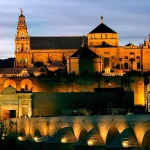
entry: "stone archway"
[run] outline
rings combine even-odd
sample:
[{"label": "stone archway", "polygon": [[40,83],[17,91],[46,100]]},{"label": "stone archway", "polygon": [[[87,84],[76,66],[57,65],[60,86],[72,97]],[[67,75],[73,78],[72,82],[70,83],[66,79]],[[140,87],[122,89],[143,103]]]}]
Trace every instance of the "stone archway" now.
[{"label": "stone archway", "polygon": [[15,88],[16,88],[16,82],[15,81],[11,79],[6,79],[8,80],[5,80],[3,84],[4,86],[4,88],[9,87],[9,86]]},{"label": "stone archway", "polygon": [[32,90],[33,88],[33,84],[31,80],[29,79],[23,79],[20,84],[21,89],[28,90]]},{"label": "stone archway", "polygon": [[142,150],[149,150],[150,148],[150,129],[148,129],[145,134],[143,138],[142,145]]},{"label": "stone archway", "polygon": [[79,138],[79,140],[82,140],[85,136],[87,134],[87,130],[84,128],[83,128],[80,133]]},{"label": "stone archway", "polygon": [[123,69],[127,70],[130,69],[131,69],[131,62],[129,60],[123,59]]},{"label": "stone archway", "polygon": [[26,133],[24,128],[23,127],[19,133],[19,136],[23,136],[22,137],[26,136]]},{"label": "stone archway", "polygon": [[34,133],[34,137],[38,137],[38,138],[42,136],[40,130],[38,129],[36,129]]},{"label": "stone archway", "polygon": [[112,126],[109,130],[107,134],[106,143],[107,146],[119,133],[118,129],[114,126]]}]

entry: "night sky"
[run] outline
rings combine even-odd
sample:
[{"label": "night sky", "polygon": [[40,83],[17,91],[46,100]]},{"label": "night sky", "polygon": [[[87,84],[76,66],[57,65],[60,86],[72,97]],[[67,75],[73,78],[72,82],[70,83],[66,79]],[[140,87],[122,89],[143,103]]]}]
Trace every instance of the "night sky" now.
[{"label": "night sky", "polygon": [[118,33],[120,41],[120,45],[125,45],[131,42],[135,45],[139,45],[139,43],[143,43],[144,39],[148,39],[148,34],[150,34],[150,0],[0,0],[0,59],[14,57],[15,43],[15,36],[17,29],[18,17],[20,14],[20,9],[21,7],[26,18],[27,28],[28,26],[28,32],[30,36],[79,36],[86,35],[97,26],[99,25],[101,16],[105,17],[104,18],[104,23]]}]

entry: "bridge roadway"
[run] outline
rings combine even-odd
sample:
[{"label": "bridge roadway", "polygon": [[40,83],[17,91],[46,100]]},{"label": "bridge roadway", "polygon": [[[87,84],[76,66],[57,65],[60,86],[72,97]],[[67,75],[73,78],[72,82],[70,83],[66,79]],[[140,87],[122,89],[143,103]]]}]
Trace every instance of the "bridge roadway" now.
[{"label": "bridge roadway", "polygon": [[32,140],[36,142],[61,143],[73,143],[76,145],[103,146],[108,148],[123,147],[133,147],[143,149],[150,149],[150,114],[144,114],[142,115],[108,115],[86,116],[69,116],[47,117],[42,117],[20,118],[13,118],[3,121],[4,125],[4,135],[9,136],[14,135],[19,136],[18,140],[24,140],[28,139]]}]

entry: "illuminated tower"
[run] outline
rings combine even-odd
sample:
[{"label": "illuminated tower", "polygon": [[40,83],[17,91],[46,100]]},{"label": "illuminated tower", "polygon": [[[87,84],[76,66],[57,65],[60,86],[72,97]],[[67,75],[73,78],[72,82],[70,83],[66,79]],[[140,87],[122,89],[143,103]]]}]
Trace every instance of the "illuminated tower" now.
[{"label": "illuminated tower", "polygon": [[19,68],[26,68],[31,66],[29,66],[31,58],[30,57],[30,39],[28,34],[27,27],[25,20],[25,16],[23,14],[22,8],[20,12],[21,13],[19,17],[17,29],[17,32],[15,40],[15,63],[14,67]]}]

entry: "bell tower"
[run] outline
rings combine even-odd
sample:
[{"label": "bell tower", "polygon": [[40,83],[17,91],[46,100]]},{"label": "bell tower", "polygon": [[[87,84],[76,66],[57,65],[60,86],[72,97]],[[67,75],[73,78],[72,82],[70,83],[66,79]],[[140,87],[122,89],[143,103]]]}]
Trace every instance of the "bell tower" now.
[{"label": "bell tower", "polygon": [[15,43],[15,62],[14,67],[17,68],[26,68],[30,67],[30,59],[31,61],[30,56],[31,58],[30,53],[30,39],[28,34],[27,27],[25,19],[25,15],[24,17],[23,12],[21,8],[20,10],[20,15],[18,19],[17,34],[16,32]]}]

